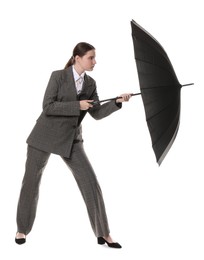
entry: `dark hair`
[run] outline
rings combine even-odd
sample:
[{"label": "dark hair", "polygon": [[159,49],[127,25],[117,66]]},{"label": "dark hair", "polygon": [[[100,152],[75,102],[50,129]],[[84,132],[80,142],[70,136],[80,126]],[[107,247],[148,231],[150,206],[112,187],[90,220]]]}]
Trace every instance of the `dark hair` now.
[{"label": "dark hair", "polygon": [[95,48],[90,44],[85,42],[81,42],[77,44],[73,50],[73,52],[72,56],[69,60],[65,66],[65,69],[71,66],[75,63],[75,58],[78,54],[79,57],[83,57],[87,52],[91,50],[95,50]]}]

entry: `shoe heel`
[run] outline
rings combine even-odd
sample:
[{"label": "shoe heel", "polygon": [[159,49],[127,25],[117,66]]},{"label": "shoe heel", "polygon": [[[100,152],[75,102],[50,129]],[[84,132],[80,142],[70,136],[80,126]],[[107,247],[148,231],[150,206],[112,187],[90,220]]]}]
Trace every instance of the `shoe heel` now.
[{"label": "shoe heel", "polygon": [[98,244],[102,245],[106,243],[105,242],[103,238],[104,237],[98,237],[97,240],[98,240]]}]

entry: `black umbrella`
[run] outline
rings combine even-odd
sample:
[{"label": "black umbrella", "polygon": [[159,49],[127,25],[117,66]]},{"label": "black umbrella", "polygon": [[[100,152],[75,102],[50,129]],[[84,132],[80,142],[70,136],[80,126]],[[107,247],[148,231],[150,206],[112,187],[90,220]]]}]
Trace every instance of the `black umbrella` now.
[{"label": "black umbrella", "polygon": [[[134,21],[131,22],[133,43],[141,93],[133,94],[131,95],[136,95],[141,94],[144,105],[147,123],[152,141],[152,145],[158,164],[160,165],[165,157],[174,141],[178,131],[180,116],[180,91],[182,86],[192,85],[194,83],[183,85],[180,84],[177,78],[172,65],[165,51],[158,41]],[[110,99],[102,100],[98,102],[103,102],[115,99],[117,98]]]},{"label": "black umbrella", "polygon": [[131,22],[133,43],[136,62],[140,86],[143,101],[144,105],[147,123],[151,137],[153,149],[155,153],[158,164],[160,165],[165,157],[174,141],[178,131],[180,116],[180,91],[182,86],[191,85],[193,84],[180,85],[171,63],[165,51],[158,41],[134,21]]}]

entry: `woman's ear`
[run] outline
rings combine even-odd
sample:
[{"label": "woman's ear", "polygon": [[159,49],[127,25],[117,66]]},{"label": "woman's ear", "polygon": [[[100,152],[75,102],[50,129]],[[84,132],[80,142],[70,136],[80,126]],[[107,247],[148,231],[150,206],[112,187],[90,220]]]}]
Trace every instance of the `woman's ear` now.
[{"label": "woman's ear", "polygon": [[76,55],[75,57],[75,61],[79,61],[80,57],[81,56]]}]

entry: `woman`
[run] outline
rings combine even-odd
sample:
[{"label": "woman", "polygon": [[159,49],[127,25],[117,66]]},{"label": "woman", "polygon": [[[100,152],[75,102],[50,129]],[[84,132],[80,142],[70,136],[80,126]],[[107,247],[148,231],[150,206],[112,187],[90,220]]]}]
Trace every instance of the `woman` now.
[{"label": "woman", "polygon": [[112,241],[110,234],[102,193],[93,169],[85,153],[83,146],[82,132],[81,123],[87,112],[95,119],[101,119],[120,109],[122,105],[121,103],[130,99],[130,94],[123,94],[115,101],[111,101],[104,104],[93,105],[92,101],[99,101],[95,81],[84,72],[87,71],[92,71],[96,63],[95,56],[95,48],[91,45],[82,41],[74,48],[72,56],[63,70],[55,71],[52,73],[44,96],[43,105],[43,110],[27,140],[28,147],[27,154],[26,169],[22,184],[17,212],[17,231],[15,239],[16,243],[21,244],[26,243],[26,236],[31,230],[35,219],[41,176],[51,153],[60,155],[69,168],[73,173],[86,205],[91,225],[100,245],[105,243],[110,247],[121,248],[120,244]]}]

